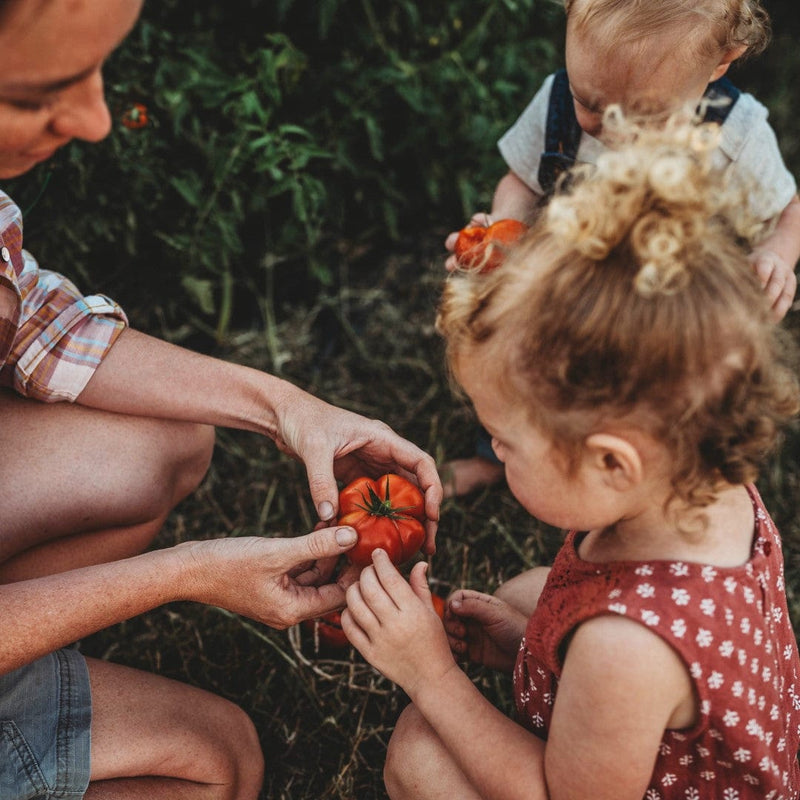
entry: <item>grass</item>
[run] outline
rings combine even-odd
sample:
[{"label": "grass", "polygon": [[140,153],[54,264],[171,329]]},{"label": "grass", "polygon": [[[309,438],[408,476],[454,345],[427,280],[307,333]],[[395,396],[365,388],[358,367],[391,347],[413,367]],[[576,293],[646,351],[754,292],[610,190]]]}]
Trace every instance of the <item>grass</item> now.
[{"label": "grass", "polygon": [[[216,608],[183,603],[166,606],[93,636],[82,644],[84,652],[173,677],[225,696],[247,709],[260,732],[267,766],[264,796],[282,800],[384,799],[382,772],[386,744],[406,697],[349,649],[338,653],[316,648],[311,632],[299,627],[282,633]],[[277,296],[269,334],[243,331],[219,355],[272,371],[278,366],[283,375],[333,403],[382,419],[442,460],[470,453],[475,425],[470,409],[452,395],[443,366],[442,346],[432,326],[442,275],[441,231],[399,254],[368,254],[357,261],[340,265],[340,286],[310,305]],[[245,535],[290,536],[308,532],[314,521],[303,468],[279,454],[268,441],[248,433],[220,431],[213,466],[199,490],[173,513],[156,544],[164,546],[190,538]],[[503,486],[445,504],[430,573],[434,587],[444,593],[457,586],[490,590],[525,568],[550,561],[560,541],[557,533],[532,520]],[[800,478],[797,467],[798,437],[795,430],[766,472],[760,486],[786,540],[787,573],[792,616],[800,624],[800,540],[796,501]],[[475,681],[501,708],[511,709],[510,680],[470,666]]]}]

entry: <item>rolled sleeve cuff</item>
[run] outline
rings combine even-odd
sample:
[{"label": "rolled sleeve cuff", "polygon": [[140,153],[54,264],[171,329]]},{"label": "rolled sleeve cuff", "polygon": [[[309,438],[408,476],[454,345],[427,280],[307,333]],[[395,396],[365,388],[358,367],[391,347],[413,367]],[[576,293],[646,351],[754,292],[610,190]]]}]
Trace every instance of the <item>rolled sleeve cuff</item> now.
[{"label": "rolled sleeve cuff", "polygon": [[45,402],[73,401],[80,395],[107,353],[127,324],[127,319],[122,309],[112,300],[101,294],[77,298],[54,317],[29,345],[16,362],[14,369],[14,389],[22,395]]}]

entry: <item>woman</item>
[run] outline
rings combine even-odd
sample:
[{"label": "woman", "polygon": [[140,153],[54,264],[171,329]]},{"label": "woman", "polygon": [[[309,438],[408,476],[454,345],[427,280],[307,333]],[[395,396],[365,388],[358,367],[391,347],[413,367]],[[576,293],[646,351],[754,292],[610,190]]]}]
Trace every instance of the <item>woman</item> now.
[{"label": "woman", "polygon": [[[100,629],[175,599],[211,603],[280,628],[343,605],[346,580],[327,584],[333,561],[356,541],[352,529],[329,527],[295,539],[251,538],[192,542],[144,554],[172,507],[198,485],[211,457],[214,425],[265,433],[280,449],[305,462],[312,497],[322,522],[335,519],[338,478],[397,471],[411,475],[425,492],[428,521],[425,552],[432,553],[441,491],[433,459],[380,423],[330,406],[274,376],[189,352],[130,329],[121,308],[104,296],[83,297],[63,276],[43,271],[23,249],[21,217],[12,200],[0,194],[0,386],[0,486],[0,769],[0,797],[256,798],[262,782],[263,761],[253,725],[238,708],[210,694],[156,676],[83,657],[66,645]],[[136,23],[142,0],[3,0],[0,4],[0,178],[19,176],[72,140],[100,141],[111,129],[101,75],[103,62]]]}]

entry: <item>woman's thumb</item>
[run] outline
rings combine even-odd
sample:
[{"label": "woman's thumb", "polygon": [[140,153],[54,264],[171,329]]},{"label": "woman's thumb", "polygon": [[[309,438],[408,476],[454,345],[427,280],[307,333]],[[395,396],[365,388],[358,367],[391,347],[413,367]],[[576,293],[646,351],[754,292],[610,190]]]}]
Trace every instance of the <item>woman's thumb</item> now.
[{"label": "woman's thumb", "polygon": [[309,561],[314,561],[337,556],[347,551],[357,542],[358,538],[356,531],[352,527],[339,526],[319,529],[290,541],[294,542],[297,549],[292,555],[295,564],[300,564]]}]

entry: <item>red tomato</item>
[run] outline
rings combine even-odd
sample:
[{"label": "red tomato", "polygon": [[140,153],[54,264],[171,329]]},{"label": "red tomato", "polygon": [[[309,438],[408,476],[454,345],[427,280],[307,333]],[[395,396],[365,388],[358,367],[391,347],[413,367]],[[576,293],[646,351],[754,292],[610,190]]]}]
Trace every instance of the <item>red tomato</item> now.
[{"label": "red tomato", "polygon": [[138,129],[144,127],[148,124],[148,111],[146,106],[140,103],[135,103],[122,114],[122,124],[129,129]]},{"label": "red tomato", "polygon": [[341,612],[335,611],[316,619],[307,620],[303,622],[303,626],[315,633],[321,644],[337,648],[345,647],[349,642],[341,626]]},{"label": "red tomato", "polygon": [[502,219],[487,227],[475,226],[467,226],[460,231],[456,241],[454,251],[460,265],[467,269],[476,269],[482,272],[489,272],[497,268],[502,264],[507,252],[522,236],[528,229],[527,225],[515,219]]},{"label": "red tomato", "polygon": [[437,614],[441,619],[444,619],[446,604],[445,599],[438,595],[434,593],[432,596],[433,607]]},{"label": "red tomato", "polygon": [[394,564],[401,564],[418,552],[425,538],[425,530],[422,522],[425,518],[423,494],[414,484],[402,477],[394,474],[387,474],[376,480],[364,477],[357,479],[341,490],[339,497],[339,513],[338,524],[354,527],[358,534],[358,543],[346,554],[352,563],[362,568],[372,563],[372,551],[379,547],[385,550]]}]

